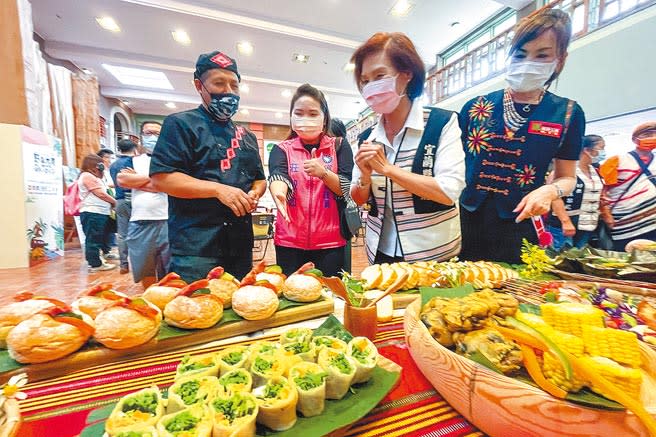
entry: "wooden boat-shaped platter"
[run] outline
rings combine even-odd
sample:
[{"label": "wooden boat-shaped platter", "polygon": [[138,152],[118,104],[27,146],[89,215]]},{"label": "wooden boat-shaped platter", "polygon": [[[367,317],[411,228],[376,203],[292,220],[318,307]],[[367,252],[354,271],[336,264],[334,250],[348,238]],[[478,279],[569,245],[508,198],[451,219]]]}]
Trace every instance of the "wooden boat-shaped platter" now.
[{"label": "wooden boat-shaped platter", "polygon": [[[422,372],[444,399],[468,420],[484,432],[495,437],[539,436],[543,437],[582,436],[649,436],[648,431],[633,413],[625,411],[613,411],[589,408],[567,401],[558,399],[535,387],[498,373],[459,355],[444,347],[434,340],[420,318],[421,302],[417,300],[408,306],[404,318],[405,338],[413,359]],[[643,402],[646,397],[652,398],[645,405],[647,411],[656,417],[656,392],[653,388],[656,381],[656,352],[641,343],[643,367],[648,373],[647,378],[652,380],[643,382]]]}]

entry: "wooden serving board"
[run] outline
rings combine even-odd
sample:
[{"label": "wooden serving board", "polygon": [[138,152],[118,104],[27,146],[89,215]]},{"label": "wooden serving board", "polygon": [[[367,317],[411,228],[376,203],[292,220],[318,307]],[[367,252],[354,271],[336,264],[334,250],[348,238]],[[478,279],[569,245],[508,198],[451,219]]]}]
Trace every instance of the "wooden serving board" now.
[{"label": "wooden serving board", "polygon": [[334,303],[331,297],[326,297],[321,301],[293,307],[276,312],[273,316],[265,320],[253,321],[242,320],[207,329],[195,330],[190,330],[183,335],[161,339],[156,338],[145,344],[134,348],[121,350],[111,349],[100,346],[93,346],[84,348],[66,357],[50,362],[37,364],[23,365],[17,368],[0,373],[0,380],[6,380],[13,375],[27,372],[30,382],[56,377],[78,370],[99,365],[161,353],[245,334],[269,328],[290,324],[331,314],[334,310]]},{"label": "wooden serving board", "polygon": [[[506,436],[534,436],[549,437],[572,436],[648,436],[649,432],[634,414],[624,411],[611,411],[589,408],[553,397],[538,388],[498,373],[459,355],[444,347],[434,340],[425,325],[419,320],[420,302],[416,301],[407,308],[404,318],[404,327],[407,345],[414,360],[424,375],[449,404],[485,433],[495,437]],[[652,379],[656,374],[656,353],[641,344],[643,367]],[[653,400],[645,407],[653,414],[655,405]]]}]

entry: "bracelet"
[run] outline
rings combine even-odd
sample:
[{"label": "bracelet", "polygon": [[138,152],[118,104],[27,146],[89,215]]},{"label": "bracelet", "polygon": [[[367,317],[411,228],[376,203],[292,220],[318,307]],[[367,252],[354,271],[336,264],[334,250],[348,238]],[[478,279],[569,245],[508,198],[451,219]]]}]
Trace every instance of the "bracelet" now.
[{"label": "bracelet", "polygon": [[563,190],[555,183],[549,184],[555,187],[557,194],[557,198],[560,198],[565,197],[565,194]]},{"label": "bracelet", "polygon": [[365,183],[363,183],[361,178],[358,178],[357,185],[358,188],[365,188],[371,185],[371,182]]},{"label": "bracelet", "polygon": [[319,178],[319,179],[324,180],[327,175],[328,175],[329,171],[329,170],[324,168],[324,172]]}]

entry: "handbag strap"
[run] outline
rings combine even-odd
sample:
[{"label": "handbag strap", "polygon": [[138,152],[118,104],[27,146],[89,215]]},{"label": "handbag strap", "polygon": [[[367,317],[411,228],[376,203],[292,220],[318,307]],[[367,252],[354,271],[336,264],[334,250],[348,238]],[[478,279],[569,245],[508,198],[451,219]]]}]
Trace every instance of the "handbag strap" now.
[{"label": "handbag strap", "polygon": [[[647,164],[642,160],[636,151],[632,151],[628,153],[636,160],[636,161],[641,169],[643,174],[647,177],[654,186],[656,186],[656,180],[655,180],[653,175],[650,171]],[[652,155],[652,160],[654,159]]]},{"label": "handbag strap", "polygon": [[[644,164],[635,151],[633,151],[628,153],[634,157],[640,167],[641,171],[635,175],[635,176],[628,184],[622,193],[617,200],[613,202],[612,206],[609,207],[611,212],[615,207],[624,197],[639,178],[642,173],[644,172],[643,168]],[[656,183],[656,182],[652,181],[652,182]],[[651,173],[648,174],[651,175]]]}]

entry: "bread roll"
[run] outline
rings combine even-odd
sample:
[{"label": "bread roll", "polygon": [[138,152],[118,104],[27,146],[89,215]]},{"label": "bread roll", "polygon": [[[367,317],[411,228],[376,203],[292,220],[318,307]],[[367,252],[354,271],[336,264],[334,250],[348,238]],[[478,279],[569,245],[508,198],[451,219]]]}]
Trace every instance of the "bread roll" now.
[{"label": "bread roll", "polygon": [[229,308],[232,304],[232,296],[239,287],[239,282],[235,279],[219,278],[209,280],[209,284],[208,286],[212,294],[220,298],[223,303],[224,308]]},{"label": "bread roll", "polygon": [[323,287],[320,281],[315,277],[311,275],[299,274],[295,274],[288,277],[284,284],[283,293],[286,298],[293,301],[302,302],[312,302],[318,300],[321,296]]},{"label": "bread roll", "polygon": [[262,320],[270,317],[275,313],[278,308],[279,302],[278,298],[275,292],[268,287],[251,285],[242,287],[233,294],[232,307],[237,314],[247,320]]},{"label": "bread roll", "polygon": [[99,313],[114,305],[119,298],[127,298],[127,295],[112,290],[107,292],[112,298],[108,298],[102,295],[92,295],[82,296],[74,301],[71,305],[73,311],[86,314],[93,319],[97,317]]},{"label": "bread roll", "polygon": [[18,302],[13,302],[0,308],[0,348],[6,348],[6,339],[10,331],[21,322],[44,310],[55,307],[55,305],[47,300],[39,299],[30,299]]},{"label": "bread roll", "polygon": [[56,360],[77,351],[88,339],[92,331],[83,330],[72,324],[61,322],[51,316],[43,314],[36,314],[15,326],[9,333],[7,337],[7,344],[10,357],[21,363],[41,363]]},{"label": "bread roll", "polygon": [[279,297],[283,290],[284,285],[285,281],[285,277],[281,274],[275,273],[264,272],[257,274],[256,281],[266,280],[276,288],[276,292]]},{"label": "bread roll", "polygon": [[218,297],[206,294],[192,297],[182,296],[178,296],[166,305],[164,311],[165,321],[170,325],[186,329],[201,329],[208,328],[215,325],[221,318],[223,314],[223,305]]},{"label": "bread roll", "polygon": [[180,289],[175,287],[154,285],[147,288],[141,296],[156,306],[163,311],[167,304],[175,298]]},{"label": "bread roll", "polygon": [[121,306],[113,306],[99,313],[95,320],[95,329],[94,338],[99,342],[110,349],[125,349],[141,345],[148,342],[158,333],[162,318],[160,310],[153,304],[147,303],[152,311],[152,317],[144,314],[134,309]]}]

